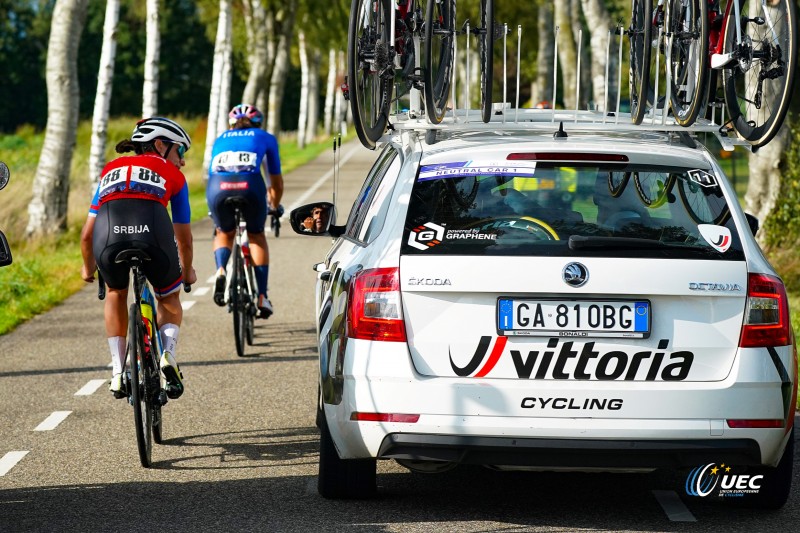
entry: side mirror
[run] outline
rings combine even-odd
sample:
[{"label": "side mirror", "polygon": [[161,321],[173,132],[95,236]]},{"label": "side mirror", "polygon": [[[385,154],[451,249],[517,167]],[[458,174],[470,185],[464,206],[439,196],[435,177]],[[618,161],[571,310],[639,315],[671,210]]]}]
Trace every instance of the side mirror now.
[{"label": "side mirror", "polygon": [[759,222],[758,218],[751,214],[745,213],[746,218],[750,229],[752,234],[755,236],[759,229]]},{"label": "side mirror", "polygon": [[318,202],[310,204],[306,204],[291,211],[290,216],[290,222],[293,230],[300,235],[321,236],[328,236],[337,237],[343,233],[343,227],[339,226],[335,226],[336,218],[336,210],[334,205],[329,202]]}]

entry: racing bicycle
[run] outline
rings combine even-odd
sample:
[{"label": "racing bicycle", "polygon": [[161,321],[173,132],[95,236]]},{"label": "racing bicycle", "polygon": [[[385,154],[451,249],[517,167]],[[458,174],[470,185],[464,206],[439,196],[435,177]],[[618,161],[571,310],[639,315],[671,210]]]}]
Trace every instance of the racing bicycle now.
[{"label": "racing bicycle", "polygon": [[[145,251],[137,249],[125,249],[116,254],[115,263],[128,265],[132,272],[134,291],[134,301],[129,307],[126,355],[127,368],[123,373],[123,386],[128,396],[128,402],[133,406],[138,452],[142,466],[148,468],[152,465],[152,443],[161,444],[163,439],[163,419],[161,410],[168,400],[164,379],[161,374],[159,361],[162,350],[155,299],[142,269],[143,264],[152,260]],[[105,299],[105,284],[98,270],[98,299]],[[184,291],[190,292],[190,285],[184,283]]]},{"label": "racing bicycle", "polygon": [[228,311],[233,314],[233,322],[234,336],[237,355],[242,358],[245,354],[245,345],[253,345],[254,333],[254,322],[258,309],[258,293],[253,262],[249,250],[249,245],[243,213],[248,201],[241,197],[229,197],[225,201],[234,211],[236,233],[234,238],[234,242],[228,276]]},{"label": "racing bicycle", "polygon": [[657,0],[654,11],[653,0],[632,0],[632,15],[629,29],[631,114],[634,123],[641,124],[648,106],[657,106],[655,94],[659,86],[657,69],[653,69],[652,49],[666,52],[668,58],[670,103],[676,121],[683,126],[690,126],[708,105],[717,103],[717,84],[723,91],[722,100],[728,113],[728,123],[740,137],[756,148],[765,145],[773,138],[782,124],[789,107],[797,56],[797,29],[796,8],[793,0],[728,0],[723,13],[720,0]]},{"label": "racing bicycle", "polygon": [[[456,0],[399,0],[393,10],[389,0],[353,0],[350,16],[348,38],[348,74],[343,88],[345,96],[350,102],[355,127],[362,145],[372,149],[387,127],[391,104],[413,88],[422,91],[425,103],[425,113],[431,123],[438,124],[443,120],[449,98],[455,64],[455,38],[459,31],[455,28]],[[495,36],[493,0],[481,0],[481,25],[470,31],[478,36],[481,65],[481,104],[483,121],[488,122],[491,116],[491,91],[494,41]],[[422,53],[422,67],[417,67],[417,54]]]}]

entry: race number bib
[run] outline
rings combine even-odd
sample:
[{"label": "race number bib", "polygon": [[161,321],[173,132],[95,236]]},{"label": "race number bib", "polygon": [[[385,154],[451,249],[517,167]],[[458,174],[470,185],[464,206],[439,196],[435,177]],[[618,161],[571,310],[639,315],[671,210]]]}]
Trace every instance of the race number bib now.
[{"label": "race number bib", "polygon": [[126,181],[127,167],[112,169],[100,178],[99,193],[99,197],[102,198],[112,193],[125,190],[126,186]]},{"label": "race number bib", "polygon": [[211,164],[212,172],[251,173],[257,171],[257,154],[253,152],[241,151],[227,151],[216,155],[213,159]]},{"label": "race number bib", "polygon": [[130,180],[130,190],[137,192],[149,194],[160,199],[166,194],[166,180],[157,173],[150,169],[133,165]]}]

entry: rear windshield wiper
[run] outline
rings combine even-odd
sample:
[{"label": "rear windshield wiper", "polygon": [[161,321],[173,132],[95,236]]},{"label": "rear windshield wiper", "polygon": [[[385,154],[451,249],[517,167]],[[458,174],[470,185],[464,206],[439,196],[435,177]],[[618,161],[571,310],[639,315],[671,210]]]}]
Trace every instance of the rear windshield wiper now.
[{"label": "rear windshield wiper", "polygon": [[576,250],[597,249],[601,248],[608,249],[676,249],[696,251],[702,253],[708,250],[703,247],[698,247],[679,243],[672,244],[650,239],[621,237],[606,237],[594,236],[572,235],[569,239],[568,243],[570,250]]}]

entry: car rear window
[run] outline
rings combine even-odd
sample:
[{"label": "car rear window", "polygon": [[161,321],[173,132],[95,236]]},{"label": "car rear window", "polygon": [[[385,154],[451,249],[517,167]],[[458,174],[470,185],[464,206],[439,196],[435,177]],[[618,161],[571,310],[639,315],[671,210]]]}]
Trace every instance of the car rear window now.
[{"label": "car rear window", "polygon": [[402,252],[406,254],[581,256],[635,257],[743,260],[743,251],[717,177],[708,169],[596,163],[567,166],[562,162],[518,161],[512,166],[498,167],[455,161],[451,163],[420,166],[408,208]]}]

